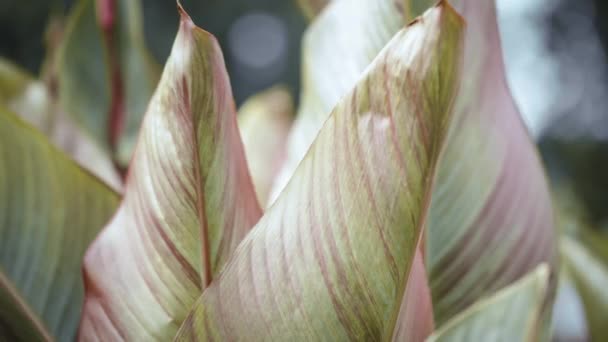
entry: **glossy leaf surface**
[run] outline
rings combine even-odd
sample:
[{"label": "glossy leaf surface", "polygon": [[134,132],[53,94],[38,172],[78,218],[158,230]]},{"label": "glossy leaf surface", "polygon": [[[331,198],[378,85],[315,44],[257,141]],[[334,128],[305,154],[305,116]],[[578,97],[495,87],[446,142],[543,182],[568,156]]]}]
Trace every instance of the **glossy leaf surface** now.
[{"label": "glossy leaf surface", "polygon": [[237,126],[235,108],[221,51],[215,39],[208,33],[196,27],[182,9],[180,28],[159,84],[153,96],[143,123],[136,151],[129,169],[124,199],[116,215],[87,252],[84,271],[87,294],[80,336],[84,340],[167,340],[172,338],[191,306],[224,263],[237,245],[261,215],[247,168]]},{"label": "glossy leaf surface", "polygon": [[75,336],[80,318],[84,292],[81,275],[82,258],[89,243],[108,220],[118,204],[118,195],[90,174],[79,167],[66,156],[52,146],[42,135],[2,108],[0,114],[0,338],[10,340],[20,339],[29,340],[49,339],[72,340]]},{"label": "glossy leaf surface", "polygon": [[423,19],[397,34],[371,66],[356,87],[333,110],[314,143],[281,196],[239,246],[224,269],[198,301],[194,310],[181,327],[177,340],[385,340],[393,337],[424,219],[432,185],[433,172],[450,118],[450,109],[457,81],[462,23],[459,16],[444,4],[427,12]]}]

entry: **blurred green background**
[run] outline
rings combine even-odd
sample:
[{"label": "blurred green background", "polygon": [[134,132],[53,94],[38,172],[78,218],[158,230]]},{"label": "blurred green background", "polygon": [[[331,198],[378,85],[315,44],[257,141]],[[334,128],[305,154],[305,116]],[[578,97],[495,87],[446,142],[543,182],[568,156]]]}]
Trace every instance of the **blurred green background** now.
[{"label": "blurred green background", "polygon": [[[223,50],[237,104],[242,103],[249,95],[279,82],[288,85],[296,94],[299,84],[300,38],[308,22],[300,11],[295,1],[273,0],[182,0],[183,5],[197,24],[217,37]],[[66,13],[75,1],[17,0],[0,0],[0,54],[14,61],[35,73],[39,71],[44,53],[43,36],[51,11]],[[178,27],[178,15],[174,0],[143,0],[145,35],[147,45],[156,59],[162,63],[166,60]]]}]

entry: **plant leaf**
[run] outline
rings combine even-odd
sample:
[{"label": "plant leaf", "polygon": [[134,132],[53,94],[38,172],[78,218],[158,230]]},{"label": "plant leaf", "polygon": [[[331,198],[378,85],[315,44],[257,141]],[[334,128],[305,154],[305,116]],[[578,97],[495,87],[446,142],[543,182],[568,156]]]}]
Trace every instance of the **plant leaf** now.
[{"label": "plant leaf", "polygon": [[431,342],[436,341],[537,341],[548,334],[544,316],[546,303],[549,296],[549,269],[546,264],[541,264],[534,271],[488,298],[481,300],[453,318],[427,340]]},{"label": "plant leaf", "polygon": [[67,112],[94,137],[96,142],[105,149],[112,147],[120,164],[125,166],[130,159],[139,127],[148,102],[159,77],[158,68],[145,48],[142,29],[140,1],[126,0],[81,0],[76,3],[69,17],[62,46],[58,58],[58,76],[59,94],[62,107]]},{"label": "plant leaf", "polygon": [[95,235],[107,221],[118,204],[118,195],[82,169],[53,147],[38,133],[12,114],[0,108],[0,339],[48,340],[53,337],[63,341],[73,340],[78,325],[83,297],[83,287],[81,277],[81,262],[84,251]]},{"label": "plant leaf", "polygon": [[303,38],[302,75],[302,84],[301,103],[292,129],[289,136],[287,158],[272,190],[269,204],[274,202],[289,180],[298,165],[306,153],[330,112],[342,97],[353,88],[363,72],[386,44],[405,24],[406,15],[402,1],[388,0],[351,0],[347,1],[334,1],[329,4],[323,14],[315,20],[307,30]]},{"label": "plant leaf", "polygon": [[608,317],[608,297],[605,290],[608,285],[608,267],[603,263],[580,243],[570,237],[562,236],[560,243],[560,250],[565,267],[575,283],[584,305],[588,324],[589,332],[593,341],[600,341],[604,339],[608,336],[608,326],[606,326],[606,317]]},{"label": "plant leaf", "polygon": [[118,191],[122,190],[122,182],[109,156],[62,111],[58,107],[55,101],[50,94],[48,88],[43,82],[34,80],[31,75],[6,60],[0,59],[0,105],[5,107],[16,113],[23,119],[41,131],[59,148],[68,154],[81,165],[104,181],[114,189]]},{"label": "plant leaf", "polygon": [[423,255],[419,246],[416,251],[403,300],[400,310],[396,328],[393,337],[393,341],[423,341],[434,331],[434,326],[431,296],[427,281],[427,276],[423,259]]},{"label": "plant leaf", "polygon": [[435,187],[429,212],[425,259],[433,298],[435,321],[439,326],[471,304],[520,278],[544,261],[553,269],[556,261],[556,244],[554,240],[554,223],[548,187],[539,157],[518,112],[506,83],[494,1],[452,0],[454,7],[467,21],[464,49],[463,77],[454,106],[456,124],[452,126],[439,164]]},{"label": "plant leaf", "polygon": [[279,86],[270,89],[256,95],[246,101],[239,110],[238,123],[250,172],[259,203],[267,203],[270,190],[275,179],[285,159],[287,135],[292,123],[293,111],[293,101],[287,89]]},{"label": "plant leaf", "polygon": [[426,211],[435,165],[450,118],[449,109],[457,82],[462,21],[453,10],[442,3],[415,24],[398,34],[370,67],[355,89],[342,100],[328,118],[311,148],[280,197],[243,241],[219,276],[205,291],[175,339],[206,340],[375,340],[392,338]]},{"label": "plant leaf", "polygon": [[331,0],[297,0],[298,4],[304,13],[308,18],[313,18],[323,10],[330,1]]},{"label": "plant leaf", "polygon": [[237,245],[262,214],[247,169],[236,121],[236,113],[222,54],[214,37],[195,26],[180,7],[181,17],[180,28],[168,60],[143,122],[136,151],[129,169],[124,199],[116,215],[86,253],[84,271],[87,294],[79,338],[85,340],[167,340],[172,338],[191,306]]}]

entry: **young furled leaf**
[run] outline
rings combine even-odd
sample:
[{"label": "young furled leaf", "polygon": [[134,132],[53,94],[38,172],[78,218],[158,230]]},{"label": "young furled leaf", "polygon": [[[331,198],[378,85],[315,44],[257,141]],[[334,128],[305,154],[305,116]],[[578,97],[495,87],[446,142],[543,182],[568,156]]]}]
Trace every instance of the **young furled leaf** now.
[{"label": "young furled leaf", "polygon": [[292,123],[293,109],[293,101],[287,89],[280,87],[274,87],[248,99],[239,110],[238,117],[238,123],[245,150],[246,157],[259,203],[267,203],[270,190],[275,179],[285,159],[286,149],[285,145],[288,133]]},{"label": "young furled leaf", "polygon": [[118,195],[93,176],[79,167],[66,156],[55,148],[40,134],[5,109],[0,109],[0,339],[9,341],[20,340],[73,340],[80,318],[84,292],[81,276],[81,260],[88,245],[110,217],[118,203]]},{"label": "young furled leaf", "polygon": [[137,147],[129,169],[124,198],[116,215],[87,251],[84,268],[86,299],[80,334],[81,340],[167,340],[172,338],[191,306],[231,254],[233,250],[261,215],[245,160],[236,121],[236,115],[228,78],[219,46],[210,34],[196,27],[180,7],[181,23],[172,50],[143,122]]},{"label": "young furled leaf", "polygon": [[532,342],[542,340],[548,336],[547,327],[544,315],[550,291],[549,270],[546,264],[542,264],[533,271],[514,283],[491,296],[476,303],[463,312],[458,314],[430,337],[427,341],[431,342],[504,341],[525,341]]},{"label": "young furled leaf", "polygon": [[177,340],[338,340],[385,340],[393,337],[428,204],[434,169],[451,116],[450,109],[457,82],[462,24],[461,18],[448,6],[443,2],[407,29],[398,33],[373,63],[356,87],[334,109],[282,194],[239,246],[219,276],[203,294],[177,336]]},{"label": "young furled leaf", "polygon": [[520,278],[544,262],[553,268],[556,262],[556,250],[553,215],[547,182],[537,151],[527,132],[507,86],[497,25],[494,1],[452,0],[455,9],[464,16],[467,23],[464,47],[464,61],[460,86],[454,105],[455,125],[452,126],[440,161],[429,214],[426,241],[426,262],[433,299],[435,322],[440,325],[473,303]]}]

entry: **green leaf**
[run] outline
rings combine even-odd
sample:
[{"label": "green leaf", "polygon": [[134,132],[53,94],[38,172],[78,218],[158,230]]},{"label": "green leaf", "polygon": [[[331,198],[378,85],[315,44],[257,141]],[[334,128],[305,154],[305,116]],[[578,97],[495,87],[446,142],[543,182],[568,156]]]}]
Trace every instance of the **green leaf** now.
[{"label": "green leaf", "polygon": [[59,48],[57,63],[58,91],[61,107],[73,118],[76,123],[85,129],[87,133],[93,137],[97,144],[104,148],[109,149],[108,136],[108,118],[111,101],[111,89],[109,81],[109,71],[106,64],[102,33],[98,27],[94,0],[81,0],[75,3],[68,18],[62,44]]},{"label": "green leaf", "polygon": [[0,57],[0,103],[7,103],[20,96],[21,96],[28,84],[31,80],[27,72],[3,57]]},{"label": "green leaf", "polygon": [[129,0],[97,0],[104,2],[113,2],[115,7],[113,33],[113,48],[117,56],[118,72],[120,72],[123,92],[122,96],[124,108],[122,113],[120,113],[122,122],[112,134],[117,136],[116,156],[119,163],[124,166],[128,165],[134,150],[139,130],[151,96],[159,80],[161,69],[147,49],[144,38],[141,5],[139,1]]},{"label": "green leaf", "polygon": [[267,203],[270,190],[275,179],[285,159],[287,135],[292,124],[293,110],[293,101],[287,89],[283,87],[277,86],[258,94],[246,101],[239,110],[238,123],[245,150],[246,157],[259,203]]},{"label": "green leaf", "polygon": [[78,325],[83,299],[83,288],[81,276],[81,261],[86,248],[97,233],[109,219],[118,204],[118,195],[94,177],[80,168],[67,157],[51,146],[44,137],[4,109],[0,110],[0,339],[15,340],[47,340],[53,337],[63,341],[73,340]]},{"label": "green leaf", "polygon": [[177,340],[356,340],[385,340],[393,337],[399,326],[398,319],[415,253],[428,203],[434,169],[451,116],[449,110],[457,83],[461,32],[464,26],[459,15],[442,3],[409,28],[398,33],[373,63],[354,89],[334,109],[282,194],[238,247],[219,276],[204,292],[191,314],[181,327]]},{"label": "green leaf", "polygon": [[96,143],[57,106],[56,101],[52,97],[47,87],[43,82],[35,80],[26,72],[6,60],[0,59],[0,106],[4,106],[41,131],[59,148],[69,155],[81,165],[111,186],[116,190],[122,190],[122,182],[108,154],[102,149],[98,147]]},{"label": "green leaf", "polygon": [[593,341],[600,341],[605,339],[608,335],[608,327],[606,324],[606,317],[608,317],[608,295],[606,295],[606,289],[608,286],[608,266],[602,262],[579,242],[567,236],[562,236],[560,246],[560,251],[565,268],[575,283],[584,305],[588,324],[589,332]]},{"label": "green leaf", "polygon": [[454,7],[467,21],[464,48],[463,76],[454,105],[455,124],[451,128],[439,166],[428,219],[426,260],[433,300],[435,321],[439,326],[470,305],[515,281],[544,261],[551,268],[555,267],[557,251],[555,239],[553,215],[547,183],[538,153],[525,128],[506,82],[494,1],[452,0]]},{"label": "green leaf", "polygon": [[534,271],[488,298],[481,300],[453,318],[427,340],[431,342],[438,341],[513,341],[539,341],[548,336],[547,327],[545,320],[547,299],[549,291],[549,269],[547,265],[541,263]]},{"label": "green leaf", "polygon": [[116,215],[86,253],[84,272],[87,294],[80,334],[82,340],[168,340],[173,337],[194,302],[217,273],[237,245],[259,218],[261,213],[247,168],[236,120],[236,112],[221,51],[214,37],[195,26],[182,9],[180,27],[168,61],[143,122],[136,150],[129,168],[124,198]]},{"label": "green leaf", "polygon": [[405,25],[407,16],[402,1],[388,0],[352,0],[348,1],[334,1],[329,4],[322,15],[317,18],[306,31],[303,40],[301,102],[294,124],[288,139],[288,152],[286,160],[271,193],[269,205],[275,200],[285,186],[312,143],[327,117],[338,101],[352,89],[370,63],[394,35]]},{"label": "green leaf", "polygon": [[88,133],[92,135],[99,145],[107,149],[112,148],[120,165],[126,165],[130,159],[142,118],[151,95],[159,77],[159,70],[147,51],[144,42],[141,18],[141,6],[138,0],[79,0],[73,9],[69,17],[64,39],[58,58],[58,66],[59,94],[62,106]]}]

